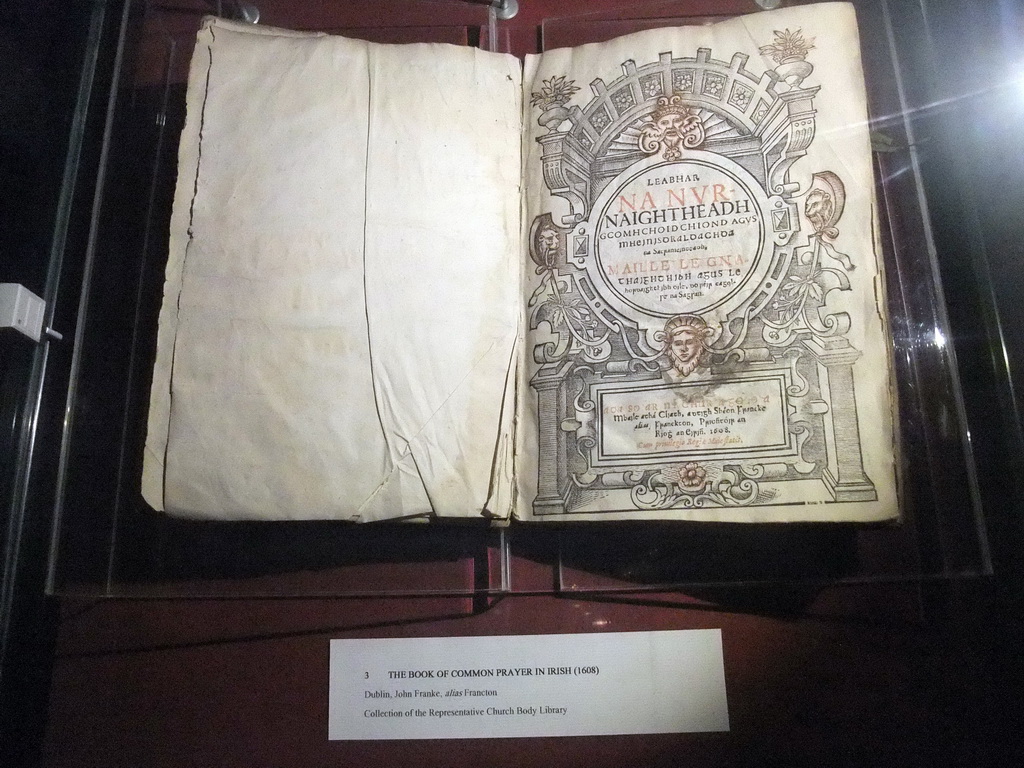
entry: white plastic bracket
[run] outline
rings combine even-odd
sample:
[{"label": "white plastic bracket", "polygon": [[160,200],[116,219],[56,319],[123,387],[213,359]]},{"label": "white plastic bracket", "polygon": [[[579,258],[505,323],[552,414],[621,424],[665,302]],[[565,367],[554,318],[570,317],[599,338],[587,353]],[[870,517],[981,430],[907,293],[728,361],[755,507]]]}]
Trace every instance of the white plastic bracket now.
[{"label": "white plastic bracket", "polygon": [[45,301],[21,285],[12,283],[0,283],[0,328],[12,327],[38,343],[44,335],[58,340],[63,339],[62,335],[49,328],[44,329]]}]

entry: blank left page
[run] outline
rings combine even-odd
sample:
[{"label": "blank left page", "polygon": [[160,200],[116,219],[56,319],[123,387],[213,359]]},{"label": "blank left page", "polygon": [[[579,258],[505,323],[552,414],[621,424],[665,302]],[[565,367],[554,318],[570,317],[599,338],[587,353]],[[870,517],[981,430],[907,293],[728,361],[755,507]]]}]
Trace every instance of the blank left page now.
[{"label": "blank left page", "polygon": [[303,34],[208,19],[199,34],[190,75],[150,409],[142,493],[150,505],[176,515],[212,519],[374,519],[437,516],[507,515],[508,491],[496,492],[495,481],[511,481],[511,456],[498,448],[507,431],[511,405],[504,402],[517,337],[520,134],[520,70],[515,58],[447,45],[386,46],[317,34]]}]

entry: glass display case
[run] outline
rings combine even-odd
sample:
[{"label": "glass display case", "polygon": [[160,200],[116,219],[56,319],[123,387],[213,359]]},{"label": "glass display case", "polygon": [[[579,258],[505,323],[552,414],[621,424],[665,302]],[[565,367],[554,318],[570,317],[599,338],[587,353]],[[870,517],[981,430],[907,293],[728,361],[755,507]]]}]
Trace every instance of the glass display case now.
[{"label": "glass display case", "polygon": [[[486,521],[354,524],[342,522],[196,522],[155,513],[142,499],[139,490],[149,391],[166,260],[179,135],[184,122],[185,84],[194,36],[204,14],[215,13],[251,22],[256,8],[249,3],[178,2],[128,3],[120,31],[118,61],[109,104],[97,193],[75,327],[60,344],[74,347],[57,486],[48,588],[51,594],[156,597],[281,597],[379,595],[485,595],[638,591],[777,583],[810,584],[951,578],[989,573],[987,542],[955,356],[955,337],[946,313],[921,167],[923,104],[929,97],[917,51],[904,40],[911,12],[882,0],[856,1],[870,111],[879,240],[883,257],[898,417],[901,520],[895,524],[811,523],[763,524],[675,522],[493,524]],[[641,29],[710,23],[730,15],[761,12],[755,2],[669,2],[543,18],[538,39],[493,7],[468,3],[394,3],[382,5],[374,24],[344,5],[308,7],[280,2],[259,3],[258,24],[344,35],[380,42],[443,42],[517,54],[600,41]],[[443,4],[445,24],[428,23]]]},{"label": "glass display case", "polygon": [[[13,118],[4,120],[5,238],[0,281],[21,283],[47,301],[45,324],[61,335],[36,343],[0,328],[0,489],[4,567],[0,581],[0,763],[112,765],[435,764],[828,765],[839,754],[860,765],[1013,763],[1020,753],[1017,719],[1024,444],[1015,379],[1024,349],[1019,221],[1024,155],[1020,150],[1019,12],[1002,2],[855,0],[870,119],[874,199],[898,411],[901,519],[898,523],[498,522],[483,520],[355,524],[339,521],[214,522],[180,519],[149,509],[139,488],[190,57],[202,16],[391,43],[434,42],[523,56],[673,25],[700,26],[806,0],[677,0],[639,4],[620,0],[402,0],[296,3],[286,0],[114,0],[65,6],[20,0],[0,13],[0,25],[17,42],[2,49]],[[475,637],[517,644],[517,635],[684,632],[695,629],[719,632],[730,732],[539,738],[383,741],[329,741],[330,640]],[[712,47],[712,69],[734,63]],[[621,78],[619,57],[604,83]],[[579,82],[581,100],[594,92],[590,82]],[[750,71],[768,68],[751,55]]]}]

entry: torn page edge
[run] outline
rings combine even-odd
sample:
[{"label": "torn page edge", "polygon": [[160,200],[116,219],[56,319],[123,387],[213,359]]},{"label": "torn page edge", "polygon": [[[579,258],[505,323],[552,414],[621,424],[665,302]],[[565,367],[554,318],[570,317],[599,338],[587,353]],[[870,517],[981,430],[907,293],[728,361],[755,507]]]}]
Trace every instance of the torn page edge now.
[{"label": "torn page edge", "polygon": [[518,336],[512,347],[506,374],[499,416],[489,485],[482,515],[494,519],[508,519],[512,515],[516,472],[516,454],[515,450],[516,436],[518,391],[518,362],[523,340]]},{"label": "torn page edge", "polygon": [[[173,329],[168,352],[170,359],[164,381],[153,381],[150,402],[150,412],[144,459],[142,493],[145,501],[158,511],[165,511],[165,492],[167,484],[167,454],[169,445],[171,413],[173,409],[173,375],[183,277],[189,249],[193,239],[192,225],[195,201],[198,195],[203,129],[212,69],[215,17],[205,17],[201,28],[197,34],[196,53],[200,50],[204,35],[209,34],[209,41],[205,46],[207,58],[203,64],[198,65],[194,53],[189,77],[190,85],[194,82],[194,72],[201,67],[205,68],[204,83],[195,138],[195,166],[188,208],[187,240],[179,263],[169,262],[168,267],[175,266],[176,275],[166,277],[163,301],[165,306],[169,301],[169,287],[177,293],[174,299]],[[185,150],[192,151],[186,144],[192,137],[183,135],[182,144],[179,150],[179,160]],[[162,409],[162,422],[154,425],[154,409]],[[190,129],[188,109],[191,105],[187,104],[185,134]],[[180,212],[172,211],[172,240],[175,221]],[[145,465],[153,461],[154,467],[148,470]],[[175,279],[175,285],[169,285],[171,279]],[[154,427],[160,432],[153,436]],[[179,205],[175,199],[175,209]]]}]

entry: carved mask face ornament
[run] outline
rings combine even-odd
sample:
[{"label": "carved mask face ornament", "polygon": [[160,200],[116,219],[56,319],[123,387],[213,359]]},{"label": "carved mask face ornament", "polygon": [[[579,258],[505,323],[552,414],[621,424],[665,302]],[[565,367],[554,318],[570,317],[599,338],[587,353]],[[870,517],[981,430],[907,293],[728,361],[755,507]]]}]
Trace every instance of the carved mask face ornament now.
[{"label": "carved mask face ornament", "polygon": [[699,116],[692,113],[684,104],[681,96],[677,94],[670,97],[662,97],[658,99],[656,107],[651,116],[652,121],[641,127],[639,146],[647,154],[654,154],[662,149],[664,160],[680,160],[682,147],[693,149],[703,144],[705,137],[704,126]]},{"label": "carved mask face ornament", "polygon": [[543,228],[538,235],[538,252],[542,260],[544,265],[549,267],[554,265],[558,252],[558,233],[553,230],[548,228]]}]

